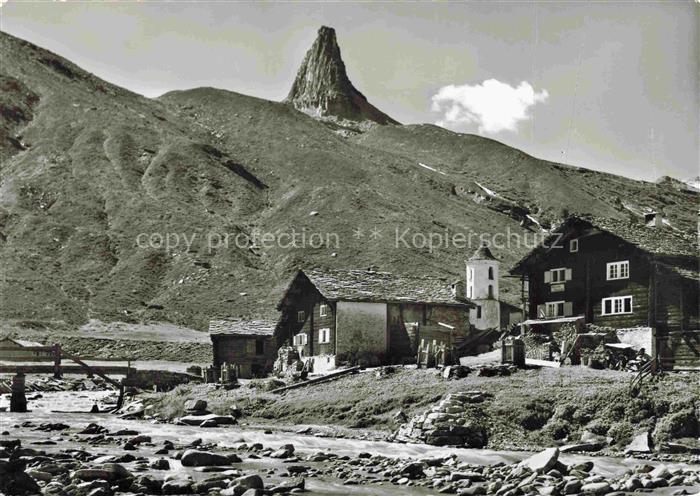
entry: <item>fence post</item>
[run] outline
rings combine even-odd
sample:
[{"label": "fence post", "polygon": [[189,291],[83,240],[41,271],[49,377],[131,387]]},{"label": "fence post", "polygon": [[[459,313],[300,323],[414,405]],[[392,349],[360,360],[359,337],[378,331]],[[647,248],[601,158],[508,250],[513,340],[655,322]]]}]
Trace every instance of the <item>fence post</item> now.
[{"label": "fence post", "polygon": [[53,372],[54,378],[59,379],[62,377],[61,360],[61,353],[62,355],[61,346],[58,342],[53,345],[54,370]]}]

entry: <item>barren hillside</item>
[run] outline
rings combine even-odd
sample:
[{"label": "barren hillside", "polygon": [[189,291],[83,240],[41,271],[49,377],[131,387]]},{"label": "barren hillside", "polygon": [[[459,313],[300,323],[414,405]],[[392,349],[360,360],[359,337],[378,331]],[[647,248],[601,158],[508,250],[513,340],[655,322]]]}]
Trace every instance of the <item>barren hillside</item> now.
[{"label": "barren hillside", "polygon": [[[482,137],[457,134],[431,125],[372,125],[364,132],[350,132],[296,110],[293,106],[210,88],[173,92],[153,101],[109,84],[52,53],[3,33],[0,37],[0,157],[3,163],[0,172],[0,319],[61,320],[77,325],[91,318],[128,321],[170,321],[203,329],[210,317],[220,315],[273,316],[276,299],[291,272],[298,266],[365,267],[372,265],[391,271],[461,276],[470,250],[449,246],[430,251],[427,247],[396,247],[395,232],[497,233],[506,230],[531,235],[569,211],[627,218],[647,208],[662,209],[677,229],[694,230],[698,194],[666,183],[653,184],[539,160],[503,144]],[[320,233],[326,241],[319,246],[278,247],[255,240],[257,230],[262,233]],[[523,247],[494,251],[507,268],[527,251]],[[178,245],[170,248],[143,245],[169,233],[177,235]],[[505,280],[504,297],[515,301],[518,293],[513,282]],[[227,232],[239,241],[223,246],[219,237]]]}]

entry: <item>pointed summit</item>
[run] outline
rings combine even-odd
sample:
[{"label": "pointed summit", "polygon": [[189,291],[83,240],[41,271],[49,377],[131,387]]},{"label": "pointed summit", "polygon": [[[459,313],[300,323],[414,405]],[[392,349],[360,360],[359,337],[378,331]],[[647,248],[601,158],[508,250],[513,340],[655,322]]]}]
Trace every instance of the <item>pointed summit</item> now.
[{"label": "pointed summit", "polygon": [[333,28],[322,26],[315,41],[304,58],[286,101],[292,104],[299,110],[316,117],[336,118],[342,121],[351,121],[355,123],[370,121],[381,124],[400,124],[379,110],[368,102],[364,95],[353,86],[347,75]]}]

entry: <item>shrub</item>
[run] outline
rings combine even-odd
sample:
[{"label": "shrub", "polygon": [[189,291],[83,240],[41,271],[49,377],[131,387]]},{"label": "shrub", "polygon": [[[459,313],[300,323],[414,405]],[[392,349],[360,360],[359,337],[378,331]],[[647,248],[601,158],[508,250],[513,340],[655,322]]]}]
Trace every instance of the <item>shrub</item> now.
[{"label": "shrub", "polygon": [[525,412],[520,418],[519,422],[522,427],[527,430],[534,430],[541,429],[549,420],[552,416],[552,405],[550,400],[537,399],[532,401],[524,408]]},{"label": "shrub", "polygon": [[559,440],[563,439],[568,436],[571,431],[571,427],[569,422],[559,419],[553,418],[544,426],[543,432],[550,437],[555,440]]},{"label": "shrub", "polygon": [[612,423],[608,420],[599,418],[594,420],[587,424],[586,429],[594,434],[599,435],[607,435],[609,431]]},{"label": "shrub", "polygon": [[562,419],[570,422],[574,420],[575,415],[577,411],[577,406],[569,403],[559,404],[555,410],[554,415],[555,418]]},{"label": "shrub", "polygon": [[612,438],[615,443],[619,445],[623,445],[627,444],[631,441],[634,434],[634,430],[633,425],[626,421],[620,421],[612,424],[608,431],[608,435]]},{"label": "shrub", "polygon": [[672,439],[689,437],[696,438],[699,432],[698,420],[695,413],[694,409],[687,408],[670,414],[662,418],[657,424],[653,437],[656,444],[668,441]]}]

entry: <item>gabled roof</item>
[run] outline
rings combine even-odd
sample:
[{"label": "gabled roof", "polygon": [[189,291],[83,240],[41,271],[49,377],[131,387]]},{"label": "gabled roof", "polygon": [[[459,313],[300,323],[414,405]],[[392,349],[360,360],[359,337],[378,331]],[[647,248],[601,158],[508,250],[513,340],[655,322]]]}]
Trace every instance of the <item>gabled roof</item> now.
[{"label": "gabled roof", "polygon": [[300,270],[290,284],[278,308],[280,308],[288,291],[299,277],[303,276],[307,278],[328,301],[400,302],[427,303],[463,306],[473,306],[466,298],[454,298],[450,282],[445,278],[409,276],[371,270],[336,269],[330,270],[313,269],[305,271]]},{"label": "gabled roof", "polygon": [[516,274],[521,273],[523,268],[533,257],[547,253],[548,249],[560,240],[559,235],[574,229],[596,229],[614,236],[635,246],[646,253],[660,258],[684,260],[697,263],[698,257],[698,247],[697,238],[686,235],[670,227],[649,227],[642,223],[635,223],[628,221],[616,219],[595,217],[570,217],[565,222],[555,229],[549,237],[539,246],[531,251],[517,263],[510,272]]},{"label": "gabled roof", "polygon": [[211,320],[209,324],[209,331],[210,335],[226,335],[249,336],[260,337],[273,336],[276,324],[268,321],[258,320],[226,319],[218,319],[216,320]]}]

